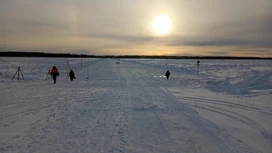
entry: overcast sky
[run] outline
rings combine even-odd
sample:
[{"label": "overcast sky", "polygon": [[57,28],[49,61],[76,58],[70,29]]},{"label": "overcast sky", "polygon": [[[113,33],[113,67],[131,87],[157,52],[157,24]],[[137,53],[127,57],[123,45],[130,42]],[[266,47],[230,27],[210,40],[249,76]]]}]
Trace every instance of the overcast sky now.
[{"label": "overcast sky", "polygon": [[[255,56],[272,57],[272,0],[0,0],[0,51],[25,51],[78,53],[110,55],[196,55],[235,56]],[[162,13],[168,15],[172,21],[172,30],[166,35],[157,35],[152,29],[152,21],[155,16]]]}]

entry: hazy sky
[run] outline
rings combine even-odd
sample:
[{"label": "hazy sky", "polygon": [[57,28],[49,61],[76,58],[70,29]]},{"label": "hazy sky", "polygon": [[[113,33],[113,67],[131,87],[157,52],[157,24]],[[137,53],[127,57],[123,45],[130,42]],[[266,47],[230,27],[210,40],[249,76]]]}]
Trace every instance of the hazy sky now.
[{"label": "hazy sky", "polygon": [[[0,51],[23,51],[56,52],[121,55],[197,55],[236,56],[257,56],[272,57],[272,0],[0,0]],[[152,29],[152,21],[155,16],[162,13],[168,15],[172,21],[172,30],[166,35],[158,35]]]}]

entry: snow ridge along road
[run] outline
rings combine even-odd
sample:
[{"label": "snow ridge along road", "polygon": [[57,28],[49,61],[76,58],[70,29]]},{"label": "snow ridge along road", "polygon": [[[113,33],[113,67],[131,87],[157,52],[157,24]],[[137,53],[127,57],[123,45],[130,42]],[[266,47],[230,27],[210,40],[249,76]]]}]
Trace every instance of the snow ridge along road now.
[{"label": "snow ridge along road", "polygon": [[[218,127],[213,123],[199,115],[186,101],[189,97],[180,97],[173,94],[168,88],[168,80],[161,78],[154,79],[155,73],[155,68],[129,62],[121,62],[121,64],[115,64],[116,61],[111,59],[98,59],[95,61],[89,62],[79,71],[75,71],[80,68],[80,64],[73,64],[77,79],[72,82],[65,78],[62,72],[63,77],[58,78],[57,84],[53,85],[52,80],[31,80],[12,82],[5,81],[1,82],[1,99],[0,103],[1,109],[0,132],[1,130],[0,152],[18,152],[22,153],[35,152],[50,153],[54,152],[63,153],[88,152],[101,153],[210,153],[258,153],[260,152],[232,136],[222,129]],[[271,139],[271,134],[252,120],[244,116],[236,114],[240,119],[257,128]],[[235,106],[243,107],[247,109],[253,109],[249,107],[231,104]],[[216,110],[221,108],[211,108],[211,106],[204,109]],[[189,98],[198,102],[203,102],[196,98]],[[88,70],[88,79],[86,79],[86,71]]]}]

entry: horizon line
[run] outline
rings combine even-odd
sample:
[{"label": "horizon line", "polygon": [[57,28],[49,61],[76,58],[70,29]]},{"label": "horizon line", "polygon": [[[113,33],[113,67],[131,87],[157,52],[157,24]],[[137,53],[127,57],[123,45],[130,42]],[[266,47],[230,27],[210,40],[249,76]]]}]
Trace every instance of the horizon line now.
[{"label": "horizon line", "polygon": [[18,51],[0,51],[0,57],[73,57],[80,58],[78,57],[85,58],[111,58],[148,58],[167,59],[172,59],[170,58],[177,59],[272,59],[272,57],[266,57],[246,56],[225,56],[205,55],[103,55],[87,54],[67,53],[62,53],[42,52],[36,52]]}]

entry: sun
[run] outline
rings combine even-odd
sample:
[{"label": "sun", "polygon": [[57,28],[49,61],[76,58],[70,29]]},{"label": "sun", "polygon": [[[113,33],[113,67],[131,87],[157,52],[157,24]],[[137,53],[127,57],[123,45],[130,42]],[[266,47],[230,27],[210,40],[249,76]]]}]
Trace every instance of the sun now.
[{"label": "sun", "polygon": [[171,20],[168,16],[164,14],[159,14],[161,15],[158,15],[153,19],[152,24],[152,28],[155,32],[156,33],[160,35],[164,35],[169,33],[171,29],[172,25],[172,21]]}]

